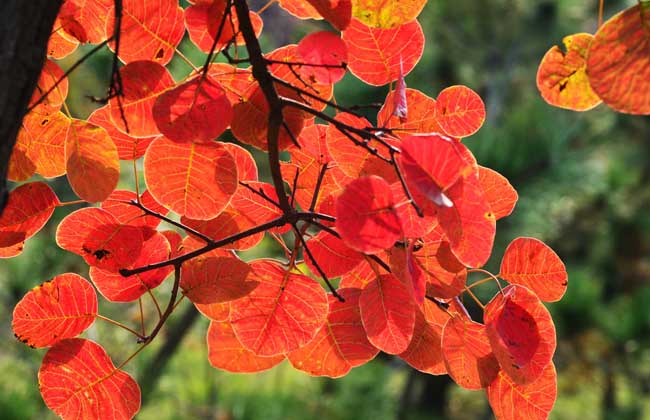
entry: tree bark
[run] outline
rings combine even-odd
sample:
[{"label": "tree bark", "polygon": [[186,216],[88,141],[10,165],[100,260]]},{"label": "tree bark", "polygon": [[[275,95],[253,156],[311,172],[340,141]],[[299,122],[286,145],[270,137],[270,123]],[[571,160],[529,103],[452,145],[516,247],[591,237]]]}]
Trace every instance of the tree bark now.
[{"label": "tree bark", "polygon": [[46,56],[47,42],[63,0],[2,0],[0,4],[0,116],[0,186],[0,215],[5,206],[8,193],[6,180],[9,162],[14,144],[30,99],[35,87]]}]

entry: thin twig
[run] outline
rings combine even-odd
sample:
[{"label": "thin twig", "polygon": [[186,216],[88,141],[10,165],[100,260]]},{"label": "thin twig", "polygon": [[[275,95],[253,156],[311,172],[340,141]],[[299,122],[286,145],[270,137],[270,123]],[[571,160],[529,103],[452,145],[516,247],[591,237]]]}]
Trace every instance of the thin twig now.
[{"label": "thin twig", "polygon": [[322,269],[315,258],[313,256],[303,236],[297,226],[293,225],[294,230],[297,238],[298,238],[302,245],[304,250],[310,259],[324,281],[330,290],[333,296],[337,298],[341,302],[345,301],[343,297],[338,293],[331,283],[328,277]]}]

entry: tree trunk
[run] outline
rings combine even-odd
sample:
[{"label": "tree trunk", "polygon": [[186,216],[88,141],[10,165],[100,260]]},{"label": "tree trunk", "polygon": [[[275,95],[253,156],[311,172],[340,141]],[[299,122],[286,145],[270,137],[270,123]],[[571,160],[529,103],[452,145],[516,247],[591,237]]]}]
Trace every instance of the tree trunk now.
[{"label": "tree trunk", "polygon": [[0,122],[0,215],[4,208],[8,194],[6,179],[9,161],[16,137],[46,56],[47,43],[62,0],[1,0],[0,5],[0,113],[1,117]]}]

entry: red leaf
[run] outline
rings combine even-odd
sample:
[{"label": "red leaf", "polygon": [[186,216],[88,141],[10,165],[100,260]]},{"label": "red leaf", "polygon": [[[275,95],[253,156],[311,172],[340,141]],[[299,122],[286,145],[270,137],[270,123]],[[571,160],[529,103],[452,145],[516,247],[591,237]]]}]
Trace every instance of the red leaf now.
[{"label": "red leaf", "polygon": [[339,285],[339,288],[356,288],[363,289],[368,283],[374,279],[377,275],[371,264],[376,264],[367,258],[350,271],[342,275]]},{"label": "red leaf", "polygon": [[444,192],[454,184],[461,177],[472,168],[463,157],[461,145],[446,137],[435,134],[424,136],[412,136],[404,137],[401,144],[402,150],[398,160],[408,184],[439,206],[449,207],[451,203],[445,196]]},{"label": "red leaf", "polygon": [[543,301],[552,302],[560,300],[566,291],[568,279],[567,271],[564,264],[555,252],[545,244],[537,239],[520,237],[512,241],[506,250],[502,260],[499,276],[511,283],[522,285],[533,291]]},{"label": "red leaf", "polygon": [[208,360],[213,367],[231,372],[240,373],[249,373],[258,372],[269,369],[281,362],[286,357],[282,354],[271,356],[259,356],[243,346],[236,337],[231,324],[227,321],[212,321],[209,326],[207,335],[208,355]]},{"label": "red leaf", "polygon": [[73,120],[70,126],[66,140],[66,165],[67,177],[74,192],[82,199],[89,202],[97,202],[105,200],[115,188],[119,179],[120,167],[116,146],[106,131],[102,128],[81,120]]},{"label": "red leaf", "polygon": [[121,97],[117,96],[110,99],[108,104],[111,122],[121,131],[133,137],[148,137],[161,134],[153,118],[153,108],[157,97],[175,85],[173,78],[167,69],[160,64],[150,61],[136,61],[128,64],[120,69],[120,76],[122,80],[123,88]]},{"label": "red leaf", "polygon": [[485,167],[479,166],[479,183],[484,197],[488,202],[492,213],[495,217],[496,221],[511,214],[518,199],[518,195],[516,191],[505,177],[493,170]]},{"label": "red leaf", "polygon": [[278,5],[292,15],[300,19],[309,19],[322,20],[323,18],[318,12],[315,7],[310,4],[310,1],[306,0],[279,0]]},{"label": "red leaf", "polygon": [[258,172],[257,165],[251,153],[243,147],[233,143],[223,143],[223,145],[233,157],[236,163],[238,174],[238,179],[241,181],[258,181]]},{"label": "red leaf", "polygon": [[153,197],[161,204],[177,213],[194,219],[207,220],[215,217],[228,205],[232,196],[237,189],[237,173],[236,162],[224,146],[219,143],[202,144],[192,143],[176,143],[162,136],[152,143],[145,154],[144,167],[145,180]]},{"label": "red leaf", "polygon": [[341,31],[345,30],[350,23],[352,15],[352,0],[307,0],[309,4],[315,8],[321,16],[329,22],[337,29]]},{"label": "red leaf", "polygon": [[[175,49],[179,44],[185,32],[183,11],[177,0],[123,0],[123,9],[121,25],[119,57],[125,64],[139,60],[148,60],[155,61],[163,65],[169,63],[175,53]],[[115,22],[113,8],[111,8],[106,24],[106,34],[113,34]],[[110,48],[114,51],[115,45],[114,41],[109,43]]]},{"label": "red leaf", "polygon": [[368,283],[362,292],[359,301],[362,321],[370,342],[383,351],[390,354],[398,354],[406,351],[413,336],[414,332],[416,313],[416,308],[413,299],[405,285],[392,274],[384,274]]},{"label": "red leaf", "polygon": [[5,208],[0,216],[0,248],[10,247],[23,242],[36,234],[47,222],[60,202],[51,188],[43,182],[38,181],[21,185],[9,193]]},{"label": "red leaf", "polygon": [[566,54],[559,46],[553,46],[543,57],[537,72],[537,87],[545,101],[554,106],[579,111],[589,110],[601,103],[601,99],[592,91],[586,72],[586,58],[589,47],[593,39],[593,35],[585,33],[580,33],[567,36],[562,40],[566,48]]},{"label": "red leaf", "polygon": [[[225,302],[223,303],[201,304],[196,303],[194,304],[197,309],[202,314],[208,318],[213,321],[223,322],[227,321],[229,324],[230,306],[229,302]],[[228,326],[229,329],[232,330],[232,326]]]},{"label": "red leaf", "polygon": [[[136,206],[130,203],[136,200],[137,197],[135,192],[123,190],[116,190],[103,202],[101,203],[101,207],[109,212],[121,223],[136,226],[150,227],[151,229],[155,229],[161,224],[161,219],[152,215],[148,215]],[[167,209],[157,202],[151,195],[147,189],[140,195],[140,203],[147,209],[164,216],[168,213]]]},{"label": "red leaf", "polygon": [[496,231],[496,220],[484,196],[479,183],[477,172],[473,172],[465,178],[461,179],[445,193],[453,204],[449,207],[440,207],[438,214],[440,224],[449,240],[452,251],[459,261],[469,267],[479,267],[485,264],[490,257]]},{"label": "red leaf", "polygon": [[115,271],[130,266],[139,256],[144,243],[142,228],[138,227],[120,224],[116,218],[107,211],[99,208],[82,208],[66,216],[59,224],[56,235],[56,241],[59,246],[64,249],[82,256],[89,265],[110,271]]},{"label": "red leaf", "polygon": [[336,222],[336,227],[343,241],[350,247],[364,253],[375,253],[391,247],[399,239],[401,232],[400,222],[394,207],[394,203],[389,184],[383,179],[376,176],[359,178],[348,184],[338,199],[336,212],[338,216]]},{"label": "red leaf", "polygon": [[484,319],[492,349],[504,372],[518,384],[530,384],[542,375],[544,368],[550,363],[556,347],[555,327],[548,311],[535,294],[523,286],[515,285],[510,285],[492,299],[485,308]]},{"label": "red leaf", "polygon": [[115,144],[117,148],[119,159],[124,160],[135,160],[143,156],[150,143],[157,138],[157,136],[143,137],[133,137],[119,130],[111,119],[110,110],[109,105],[95,110],[88,118],[88,122],[104,128],[107,132]]},{"label": "red leaf", "polygon": [[[198,231],[217,241],[254,227],[256,223],[245,217],[230,205],[216,217],[209,220],[196,220],[182,217],[181,222],[185,225]],[[264,233],[262,232],[234,242],[223,247],[223,249],[232,249],[243,250],[251,248],[257,245],[263,239]]]},{"label": "red leaf", "polygon": [[[130,302],[136,300],[149,290],[157,288],[173,270],[172,266],[164,267],[125,277],[118,272],[106,270],[96,267],[90,267],[90,277],[100,293],[108,300],[114,302]],[[151,236],[144,241],[139,257],[126,268],[133,268],[146,266],[150,264],[162,262],[170,258],[170,246],[165,236],[158,232],[152,232]]]},{"label": "red leaf", "polygon": [[399,98],[399,102],[405,102],[409,114],[405,119],[395,115],[396,102],[398,99],[397,91],[391,91],[386,98],[382,107],[377,116],[378,126],[392,129],[393,133],[399,134],[403,132],[404,134],[423,133],[433,133],[442,132],[435,116],[435,105],[436,101],[418,90],[407,88],[405,90],[405,99]]},{"label": "red leaf", "polygon": [[468,87],[460,85],[456,85],[447,88],[440,92],[437,99],[436,106],[436,117],[438,123],[445,133],[453,137],[467,137],[479,130],[485,120],[485,106],[479,95]]},{"label": "red leaf", "polygon": [[621,12],[604,23],[595,35],[588,52],[587,61],[587,73],[591,87],[594,91],[607,105],[620,112],[646,115],[650,114],[650,55],[648,51],[650,47],[650,34],[647,29],[650,21],[650,7],[645,1],[640,3]]},{"label": "red leaf", "polygon": [[83,339],[67,339],[58,343],[47,352],[38,374],[40,389],[45,404],[58,415],[64,419],[102,419],[127,420],[133,418],[140,408],[140,390],[133,378],[123,371],[116,368],[104,349],[94,342]]},{"label": "red leaf", "polygon": [[342,37],[347,45],[349,61],[348,66],[350,72],[363,81],[374,86],[380,86],[399,79],[401,66],[403,75],[407,75],[415,66],[422,56],[424,45],[424,36],[420,24],[415,20],[390,29],[379,29],[370,27],[354,18],[348,28],[344,31]]},{"label": "red leaf", "polygon": [[338,35],[332,32],[326,31],[312,33],[303,38],[298,45],[297,52],[301,60],[300,62],[308,64],[300,67],[300,74],[308,81],[310,80],[324,84],[332,84],[338,82],[345,74],[345,68],[343,67],[347,61],[347,49],[346,45]]},{"label": "red leaf", "polygon": [[[236,44],[241,46],[244,42],[239,27],[238,18],[234,7],[231,8],[230,13],[222,26],[222,22],[227,2],[223,0],[211,0],[209,1],[199,2],[185,9],[185,22],[190,38],[195,45],[205,53],[209,53],[217,35],[221,29],[220,36],[215,46],[214,52],[219,52],[236,36]],[[262,31],[263,22],[259,15],[253,11],[249,13],[255,34],[258,38]]]},{"label": "red leaf", "polygon": [[340,289],[336,291],[344,298],[344,302],[340,302],[335,296],[329,294],[329,311],[326,322],[320,329],[312,341],[300,348],[288,354],[288,358],[294,367],[315,376],[325,376],[336,378],[346,375],[351,368],[362,365],[375,357],[379,350],[369,342],[362,324],[359,308],[359,297],[362,291],[358,289]]},{"label": "red leaf", "polygon": [[[73,12],[71,17],[76,20],[83,30],[83,39],[80,41],[96,44],[100,43],[107,38],[104,28],[106,20],[113,13],[108,11],[113,4],[112,0],[67,0],[63,7],[68,6],[74,6],[69,9]],[[64,25],[65,31],[72,32]]]},{"label": "red leaf", "polygon": [[353,15],[354,17],[361,20],[368,26],[379,28],[395,28],[403,26],[414,20],[419,14],[426,3],[426,0],[390,0],[386,1],[370,0],[357,0],[354,2]]},{"label": "red leaf", "polygon": [[26,168],[18,171],[29,175],[23,179],[29,178],[34,170],[46,178],[57,177],[66,174],[66,164],[65,143],[72,120],[59,111],[43,115],[41,108],[37,108],[25,116],[22,124],[22,128],[19,132],[14,150],[14,154],[21,150],[30,163],[24,162],[18,165]]},{"label": "red leaf", "polygon": [[231,312],[230,319],[236,335],[244,347],[261,356],[272,356],[289,352],[306,344],[314,337],[326,319],[328,303],[326,293],[316,281],[300,274],[288,272],[275,261],[258,261],[251,263],[252,270],[251,279],[261,283],[250,294],[238,300],[231,302]]},{"label": "red leaf", "polygon": [[235,300],[247,295],[258,286],[258,282],[247,279],[251,270],[248,264],[236,258],[230,257],[200,257],[189,260],[183,264],[180,285],[185,295],[194,303],[206,304],[217,303]]},{"label": "red leaf", "polygon": [[[330,278],[338,277],[354,269],[363,259],[363,255],[345,245],[342,240],[325,231],[321,231],[315,236],[311,238],[307,241],[307,245],[311,253],[319,266],[325,273]],[[306,253],[305,260],[313,274],[318,272],[311,258]]]},{"label": "red leaf", "polygon": [[218,137],[231,123],[233,114],[231,105],[222,87],[216,82],[207,77],[197,77],[168,91],[158,97],[153,108],[153,116],[157,126],[161,133],[170,139],[179,142],[210,142]]},{"label": "red leaf", "polygon": [[[327,142],[327,147],[333,159],[338,163],[338,167],[347,175],[353,178],[374,175],[380,176],[391,183],[398,180],[394,170],[390,164],[380,159],[358,145],[366,141],[358,136],[347,132],[345,133],[337,128],[335,124],[330,124],[327,128],[326,138]],[[368,120],[364,118],[345,113],[340,113],[334,118],[339,122],[358,129],[364,129],[371,126]],[[385,149],[385,147],[372,141],[367,144],[371,147],[375,147],[379,150]],[[355,138],[355,142],[349,137]]]},{"label": "red leaf", "polygon": [[447,373],[444,363],[441,346],[441,331],[433,325],[427,322],[424,315],[420,310],[416,310],[416,315],[413,336],[407,349],[402,353],[398,355],[411,366],[420,371],[434,375],[441,375]]},{"label": "red leaf", "polygon": [[521,385],[514,382],[501,370],[498,376],[487,389],[488,400],[497,420],[516,420],[520,419],[535,420],[546,420],[553,407],[557,396],[557,380],[556,371],[552,362],[545,367],[541,376],[535,381],[526,385]]},{"label": "red leaf", "polygon": [[497,376],[500,369],[497,360],[492,352],[486,331],[485,326],[467,319],[461,316],[456,316],[449,319],[442,332],[442,350],[446,366],[450,376],[461,386],[468,389],[480,389],[489,386]]},{"label": "red leaf", "polygon": [[75,337],[88,328],[94,321],[98,308],[97,298],[94,290],[89,282],[83,278],[73,273],[67,273],[58,276],[34,288],[26,294],[16,306],[13,312],[12,327],[15,335],[19,340],[32,347],[48,347],[63,339]]}]

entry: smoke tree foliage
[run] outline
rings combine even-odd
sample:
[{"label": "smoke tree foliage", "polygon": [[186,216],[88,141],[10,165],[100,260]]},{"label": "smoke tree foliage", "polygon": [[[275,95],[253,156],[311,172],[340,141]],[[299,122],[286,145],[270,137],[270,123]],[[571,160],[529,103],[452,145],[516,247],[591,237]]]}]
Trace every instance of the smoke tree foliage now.
[{"label": "smoke tree foliage", "polygon": [[[337,378],[372,359],[381,351],[399,357],[414,368],[433,375],[447,374],[463,388],[485,391],[497,419],[545,419],[556,400],[555,325],[543,302],[559,301],[567,289],[567,269],[552,249],[535,238],[519,237],[508,246],[495,275],[481,268],[491,256],[497,221],[513,212],[518,195],[505,177],[479,164],[464,143],[483,125],[486,110],[480,96],[467,86],[448,86],[434,98],[406,86],[405,78],[422,56],[425,40],[417,18],[427,0],[280,0],[278,5],[299,19],[324,19],[331,29],[308,34],[297,44],[263,52],[257,39],[263,31],[263,9],[255,13],[244,0],[193,0],[184,10],[176,0],[66,0],[50,37],[47,60],[11,158],[9,179],[18,183],[0,220],[0,258],[20,255],[26,241],[44,226],[56,208],[87,202],[94,204],[70,212],[56,228],[57,246],[81,256],[90,267],[88,280],[75,273],[62,273],[30,290],[15,307],[12,326],[17,339],[32,347],[48,348],[37,376],[45,404],[63,419],[133,419],[141,406],[139,385],[122,368],[156,338],[181,299],[189,299],[211,322],[206,336],[211,366],[233,372],[259,372],[286,360],[307,374]],[[603,24],[595,35],[577,34],[565,38],[566,52],[554,46],[541,61],[537,82],[543,97],[553,105],[584,111],[603,101],[618,112],[650,114],[650,2],[642,1]],[[73,52],[81,42],[114,51],[112,82],[107,96],[87,120],[73,118],[66,109],[67,75],[55,61]],[[349,71],[362,82],[384,90],[388,96],[371,120],[358,113],[363,104],[339,104],[334,98],[335,84]],[[97,291],[107,301],[149,305],[157,310],[157,319],[140,319],[147,331],[99,315]],[[133,333],[133,347],[111,356],[97,343],[79,336],[98,319]],[[204,63],[176,82],[167,68],[185,34],[208,57]],[[282,244],[285,258],[242,261],[237,252],[255,247],[267,235]],[[47,182],[30,180],[36,174],[48,179],[65,175],[79,202],[61,202]],[[242,144],[266,152],[271,183],[260,181],[255,161]],[[116,190],[121,160],[133,161],[134,190]],[[495,281],[499,290],[489,302],[480,302],[472,289]],[[168,301],[159,303],[152,291],[164,282],[171,284]],[[462,301],[472,298],[483,312],[482,319],[472,319]],[[143,167],[145,184],[137,183],[139,167]],[[227,130],[238,142],[220,140]],[[467,281],[471,273],[483,273],[483,279]],[[223,56],[228,63],[214,63],[216,56]],[[162,220],[175,230],[160,229]]]}]

